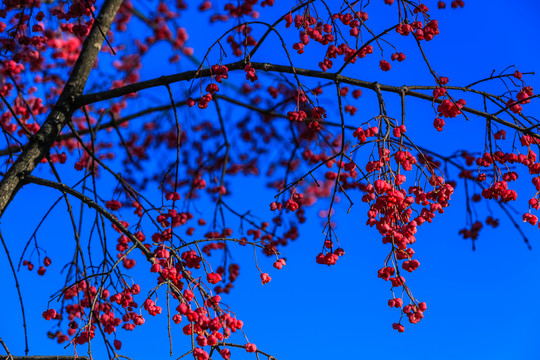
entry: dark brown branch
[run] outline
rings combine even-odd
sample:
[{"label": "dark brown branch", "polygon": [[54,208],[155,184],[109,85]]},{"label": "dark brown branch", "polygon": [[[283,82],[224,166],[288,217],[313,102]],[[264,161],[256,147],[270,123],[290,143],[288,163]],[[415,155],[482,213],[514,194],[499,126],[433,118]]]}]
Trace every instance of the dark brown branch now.
[{"label": "dark brown branch", "polygon": [[[30,175],[27,175],[24,179],[23,184],[34,184],[52,188],[68,194],[78,199],[82,202],[98,212],[118,228],[142,253],[151,264],[155,263],[156,261],[154,253],[147,248],[145,246],[138,238],[123,225],[121,221],[108,211],[91,199],[85,195],[64,184],[55,182]],[[195,280],[192,275],[184,269],[182,272],[183,276],[190,282],[196,281]],[[167,280],[166,283],[172,285],[173,291],[178,298],[182,298],[182,292]],[[209,294],[201,288],[200,290],[206,298],[210,298]],[[175,253],[171,254],[179,261],[182,259]],[[215,307],[216,312],[222,311],[218,307]]]},{"label": "dark brown branch", "polygon": [[1,337],[0,339],[0,343],[4,348],[5,352],[6,350],[7,355],[7,359],[12,360],[13,360],[13,357],[9,350],[9,349],[5,343],[2,339]]},{"label": "dark brown branch", "polygon": [[119,228],[143,253],[149,261],[153,263],[154,254],[143,245],[138,238],[122,225],[119,219],[91,199],[85,195],[64,184],[55,182],[30,175],[27,175],[24,179],[23,184],[35,184],[56,189],[62,192],[73,196],[101,214],[113,224]]},{"label": "dark brown branch", "polygon": [[[113,118],[111,121],[96,126],[78,130],[78,134],[80,136],[112,128],[118,129],[118,126],[134,119],[159,111],[167,111],[172,109],[172,105],[160,105],[162,106],[151,107],[118,119]],[[274,112],[275,111],[260,108],[255,106],[224,95],[213,94],[213,98],[222,99],[227,102],[255,111],[267,116],[279,118],[288,119],[286,115]],[[21,152],[20,146],[10,146],[10,147],[0,150],[0,156],[4,156]],[[76,137],[72,132],[60,134],[57,138],[57,141],[70,139]],[[174,107],[181,107],[186,105],[185,100],[174,102]],[[193,100],[198,101],[199,97]]]},{"label": "dark brown branch", "polygon": [[[278,65],[267,63],[251,62],[250,64],[254,69],[270,72],[286,73],[329,80],[341,83],[358,86],[376,91],[377,87],[381,91],[393,93],[401,95],[404,92],[406,96],[410,96],[429,101],[433,103],[442,103],[442,99],[436,99],[432,96],[422,93],[411,91],[405,86],[393,86],[380,84],[376,82],[370,82],[344,76],[337,73],[330,73],[294,67],[286,65]],[[165,85],[181,81],[193,80],[195,78],[210,77],[212,72],[208,69],[198,71],[194,70],[172,75],[157,78],[106,91],[84,95],[79,98],[78,105],[82,106],[101,101],[115,98],[137,92],[142,90]],[[540,139],[540,135],[533,133],[528,129],[507,121],[491,114],[475,109],[464,106],[461,111],[489,119],[503,125],[534,137]],[[226,65],[229,71],[244,69],[246,63],[244,60],[232,63]],[[469,89],[462,88],[466,91]]]},{"label": "dark brown branch", "polygon": [[17,159],[0,182],[0,218],[9,204],[22,185],[22,180],[24,176],[31,173],[37,165],[49,152],[52,145],[64,126],[71,120],[71,116],[76,108],[75,101],[82,94],[90,72],[101,49],[104,39],[101,32],[108,33],[122,0],[107,0],[102,7],[92,29],[83,44],[82,49],[69,78],[57,102],[38,132],[30,139],[23,152]]}]

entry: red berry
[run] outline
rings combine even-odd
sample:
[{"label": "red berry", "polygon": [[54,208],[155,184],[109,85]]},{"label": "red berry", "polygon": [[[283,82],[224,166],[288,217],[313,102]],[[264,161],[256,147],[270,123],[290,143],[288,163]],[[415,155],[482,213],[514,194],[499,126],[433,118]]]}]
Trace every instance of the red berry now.
[{"label": "red berry", "polygon": [[271,281],[271,277],[267,273],[263,273],[260,275],[261,279],[263,285],[266,284]]}]

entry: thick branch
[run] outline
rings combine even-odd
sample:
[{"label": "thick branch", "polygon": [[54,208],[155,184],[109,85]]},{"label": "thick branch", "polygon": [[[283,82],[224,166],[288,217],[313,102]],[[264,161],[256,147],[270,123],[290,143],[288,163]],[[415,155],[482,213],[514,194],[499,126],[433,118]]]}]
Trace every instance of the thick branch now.
[{"label": "thick branch", "polygon": [[[393,86],[360,80],[344,76],[337,73],[331,73],[294,67],[286,65],[277,65],[268,63],[250,62],[254,69],[280,73],[286,73],[329,80],[333,81],[370,89],[375,91],[377,90],[399,94],[405,93],[405,95],[427,100],[436,103],[440,103],[444,100],[436,99],[432,96],[422,93],[411,91],[405,86]],[[115,98],[158,86],[162,86],[181,81],[188,81],[197,78],[202,78],[212,76],[210,69],[205,69],[198,71],[194,70],[172,75],[157,78],[106,91],[84,95],[79,98],[78,105],[82,106],[101,101]],[[540,135],[533,133],[528,129],[507,121],[491,114],[475,109],[468,107],[464,107],[460,110],[491,120],[500,124],[540,139]],[[244,60],[226,65],[229,71],[244,69],[245,64]],[[469,90],[465,88],[461,89],[465,91]]]},{"label": "thick branch", "polygon": [[90,72],[100,51],[104,39],[102,33],[108,33],[122,0],[107,0],[102,7],[90,32],[85,40],[81,51],[70,76],[57,102],[40,129],[29,141],[23,152],[17,159],[0,182],[0,218],[21,186],[21,181],[25,175],[31,173],[43,157],[47,155],[53,143],[62,129],[71,119],[71,115],[76,108],[75,101],[82,94]]}]

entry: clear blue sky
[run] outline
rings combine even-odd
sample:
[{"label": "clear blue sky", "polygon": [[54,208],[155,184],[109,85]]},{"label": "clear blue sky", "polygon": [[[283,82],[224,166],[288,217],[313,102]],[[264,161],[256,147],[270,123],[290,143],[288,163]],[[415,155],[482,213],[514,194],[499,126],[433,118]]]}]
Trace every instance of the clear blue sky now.
[{"label": "clear blue sky", "polygon": [[[535,281],[540,277],[538,227],[524,226],[533,249],[529,251],[517,232],[495,205],[491,207],[503,224],[497,229],[484,229],[473,253],[469,241],[464,241],[457,233],[465,224],[463,183],[459,182],[450,208],[432,224],[421,228],[414,249],[422,266],[406,279],[416,297],[429,304],[424,319],[417,325],[406,324],[406,333],[398,334],[390,325],[398,319],[398,312],[385,305],[391,295],[389,284],[377,278],[376,272],[382,265],[388,250],[381,242],[376,230],[364,227],[366,207],[359,203],[345,216],[346,206],[338,206],[337,217],[340,240],[347,253],[334,267],[318,266],[314,260],[324,240],[316,209],[308,210],[310,220],[302,227],[301,238],[283,250],[288,265],[279,272],[271,269],[271,261],[259,256],[259,264],[271,273],[272,283],[262,286],[254,266],[252,250],[234,247],[234,258],[240,262],[241,274],[231,294],[223,299],[245,323],[244,329],[250,341],[280,360],[307,359],[392,359],[398,356],[418,359],[540,359],[538,336],[540,290]],[[438,11],[433,0],[427,3],[439,24],[441,35],[423,46],[433,66],[441,75],[450,77],[451,85],[464,85],[514,64],[523,72],[540,70],[540,49],[538,45],[540,6],[536,1],[469,1],[463,9]],[[472,117],[468,122],[462,117],[447,120],[446,130],[439,134],[432,126],[433,118],[429,103],[409,99],[407,107],[408,129],[418,144],[448,155],[459,149],[482,151],[485,121]],[[27,310],[31,354],[73,354],[72,348],[65,350],[45,337],[50,324],[41,318],[48,296],[60,287],[61,280],[55,278],[62,268],[58,259],[43,278],[22,269],[19,276]],[[35,187],[27,187],[20,192],[3,217],[1,229],[17,262],[26,241],[58,194]],[[410,37],[403,44],[395,34],[390,37],[408,59],[385,74],[378,69],[379,55],[368,57],[350,69],[348,74],[361,79],[394,85],[433,85],[429,73]],[[126,355],[137,359],[148,358],[163,359],[169,357],[165,317],[151,319],[147,316],[147,323],[130,334],[120,330],[117,337],[123,342]],[[6,258],[2,253],[0,260],[3,288],[0,305],[4,312],[0,324],[0,335],[15,355],[23,355],[24,346],[17,294]],[[251,179],[243,179],[232,186],[237,195],[231,202],[244,211],[252,208],[261,215],[269,217],[268,204],[274,194]],[[43,245],[55,260],[70,252],[71,229],[60,224],[62,209],[40,230]],[[199,58],[223,28],[217,25],[208,25],[195,16],[182,16],[180,25],[189,29],[188,46],[194,47]],[[176,72],[158,52],[159,47],[146,57],[142,80]],[[383,29],[375,21],[389,11],[380,0],[372,0],[368,11],[375,30]],[[533,194],[528,175],[518,185],[520,197],[515,207],[526,211],[525,202]],[[253,60],[285,63],[283,55],[270,46],[262,49]],[[173,330],[174,360],[189,346],[179,326]],[[359,123],[372,116],[372,95],[367,95],[356,103],[360,107]],[[279,0],[276,8],[260,17],[269,21],[283,12]],[[526,106],[526,112],[534,116],[540,113],[540,106],[534,102]],[[241,349],[233,351],[233,359],[255,359]],[[297,66],[314,63],[307,55],[293,58]],[[255,204],[241,191],[247,188],[263,201]],[[540,85],[538,75],[527,78],[527,84],[537,89]],[[101,340],[96,340],[96,359],[103,357]],[[389,110],[398,116],[397,102],[389,99]],[[480,219],[488,215],[484,206],[479,206]],[[191,69],[192,63],[184,63],[181,69]],[[77,350],[81,356],[86,353],[86,346]],[[290,48],[293,40],[286,37]]]}]

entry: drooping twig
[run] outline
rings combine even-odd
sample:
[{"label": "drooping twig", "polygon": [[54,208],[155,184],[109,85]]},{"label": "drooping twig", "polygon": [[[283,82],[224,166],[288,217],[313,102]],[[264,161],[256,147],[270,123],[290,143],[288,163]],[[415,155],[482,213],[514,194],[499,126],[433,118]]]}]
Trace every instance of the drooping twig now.
[{"label": "drooping twig", "polygon": [[[1,231],[0,232],[0,239],[4,248],[7,257],[14,277],[16,288],[18,293],[19,301],[21,307],[21,311],[23,323],[25,342],[25,354],[27,355],[29,351],[27,330],[26,319],[23,301],[17,276],[11,257]],[[5,348],[8,355],[10,355],[6,345],[2,342]]]}]

